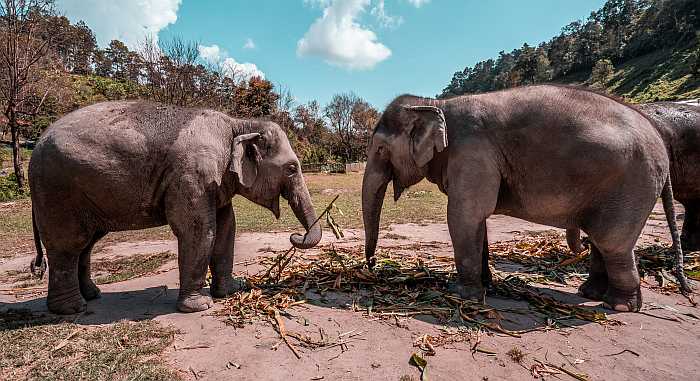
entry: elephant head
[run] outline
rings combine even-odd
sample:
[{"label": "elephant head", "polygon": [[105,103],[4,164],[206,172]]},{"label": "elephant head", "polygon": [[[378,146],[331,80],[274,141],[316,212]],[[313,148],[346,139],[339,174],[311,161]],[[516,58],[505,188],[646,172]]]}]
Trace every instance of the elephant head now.
[{"label": "elephant head", "polygon": [[306,229],[306,235],[295,233],[290,236],[291,243],[297,248],[305,249],[313,247],[320,241],[322,234],[321,229],[302,174],[300,163],[289,143],[287,136],[277,124],[263,121],[261,127],[256,131],[237,135],[233,140],[231,151],[231,159],[230,170],[235,175],[237,192],[251,201],[272,211],[276,218],[280,217],[279,195],[286,199],[297,218]]},{"label": "elephant head", "polygon": [[393,181],[394,199],[397,202],[404,189],[419,182],[428,175],[430,164],[436,154],[444,151],[447,146],[446,124],[444,115],[441,109],[432,105],[416,105],[414,101],[404,103],[403,98],[398,98],[385,111],[376,126],[368,148],[368,160],[363,179],[362,198],[363,215],[365,234],[365,250],[368,266],[372,267],[378,236],[380,216],[386,189],[389,181]]}]

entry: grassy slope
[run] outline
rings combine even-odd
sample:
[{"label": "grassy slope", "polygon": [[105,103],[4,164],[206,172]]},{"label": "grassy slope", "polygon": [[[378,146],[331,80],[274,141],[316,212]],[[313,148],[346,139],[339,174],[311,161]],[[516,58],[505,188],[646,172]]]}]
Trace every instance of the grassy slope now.
[{"label": "grassy slope", "polygon": [[[690,69],[694,59],[692,55],[694,46],[688,46],[687,48],[678,50],[661,50],[629,60],[616,67],[613,74],[605,85],[607,91],[622,97],[631,103],[644,103],[668,100],[680,100],[700,98],[700,75],[691,73]],[[558,82],[576,84],[586,84],[591,72],[577,72],[556,81]]]}]

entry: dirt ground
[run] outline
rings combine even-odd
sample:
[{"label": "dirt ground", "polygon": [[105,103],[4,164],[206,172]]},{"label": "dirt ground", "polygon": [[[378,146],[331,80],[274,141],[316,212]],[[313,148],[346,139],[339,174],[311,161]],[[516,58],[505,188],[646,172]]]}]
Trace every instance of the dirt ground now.
[{"label": "dirt ground", "polygon": [[[210,311],[192,314],[177,313],[175,307],[178,285],[177,263],[172,259],[152,275],[101,286],[103,297],[88,304],[88,312],[77,316],[75,324],[95,326],[126,320],[133,321],[151,319],[179,330],[173,345],[166,352],[166,361],[185,379],[228,380],[419,380],[419,369],[408,363],[412,353],[420,351],[414,345],[415,340],[425,334],[438,335],[444,327],[430,318],[420,317],[391,320],[372,319],[352,311],[349,299],[328,293],[323,299],[291,308],[284,318],[287,329],[315,336],[321,329],[329,335],[351,337],[347,345],[314,350],[298,348],[302,359],[297,359],[268,322],[262,321],[237,329],[226,325]],[[437,349],[435,356],[427,356],[426,377],[431,380],[468,380],[533,379],[531,368],[538,361],[556,365],[587,376],[592,380],[695,380],[700,379],[700,364],[697,360],[700,349],[700,311],[680,295],[667,295],[651,289],[648,283],[643,283],[644,313],[607,313],[622,324],[601,324],[576,320],[567,328],[525,333],[519,338],[484,331],[478,348],[495,353],[472,352],[470,343],[456,343]],[[436,253],[452,256],[449,235],[446,224],[397,224],[381,231],[380,247],[396,247],[410,243],[440,242],[430,248]],[[237,236],[235,272],[239,275],[252,274],[260,270],[249,262],[259,256],[272,254],[267,249],[283,250],[289,247],[289,232],[279,233],[242,233]],[[160,240],[122,243],[112,243],[96,254],[94,260],[134,254],[177,252],[176,241]],[[45,282],[19,294],[7,291],[12,285],[0,284],[0,311],[10,308],[25,308],[45,313]],[[531,233],[553,229],[503,216],[492,216],[488,222],[490,242],[509,240]],[[638,245],[667,242],[669,237],[661,209],[658,204]],[[599,304],[577,297],[575,283],[568,287],[542,286],[550,294],[563,301],[594,306]],[[534,312],[508,321],[508,329],[525,330],[546,327],[548,322]],[[326,230],[323,242],[349,247],[360,247],[363,243],[363,232],[349,228],[340,242]],[[33,256],[24,255],[0,260],[0,272],[25,269]],[[487,303],[498,308],[527,308],[527,303],[489,295]],[[513,347],[525,354],[520,364],[511,359]],[[544,378],[575,379],[565,373],[554,375],[543,373]]]}]

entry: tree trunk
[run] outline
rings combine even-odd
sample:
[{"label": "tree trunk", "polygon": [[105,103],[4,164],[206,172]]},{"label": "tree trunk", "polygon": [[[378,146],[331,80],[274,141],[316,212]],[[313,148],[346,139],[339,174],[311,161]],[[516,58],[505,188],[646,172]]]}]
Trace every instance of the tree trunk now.
[{"label": "tree trunk", "polygon": [[19,138],[19,129],[17,124],[15,111],[10,108],[6,115],[8,119],[8,125],[10,126],[11,134],[13,157],[13,161],[14,173],[16,177],[17,183],[20,193],[24,193],[25,189],[25,178],[22,163],[22,159]]}]

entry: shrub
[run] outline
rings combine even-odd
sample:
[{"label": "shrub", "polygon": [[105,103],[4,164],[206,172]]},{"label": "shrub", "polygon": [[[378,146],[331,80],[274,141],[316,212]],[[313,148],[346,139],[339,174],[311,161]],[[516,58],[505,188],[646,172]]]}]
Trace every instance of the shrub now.
[{"label": "shrub", "polygon": [[18,186],[16,177],[14,173],[9,174],[11,175],[5,176],[0,176],[0,202],[11,201],[26,196],[26,194],[21,192]]}]

